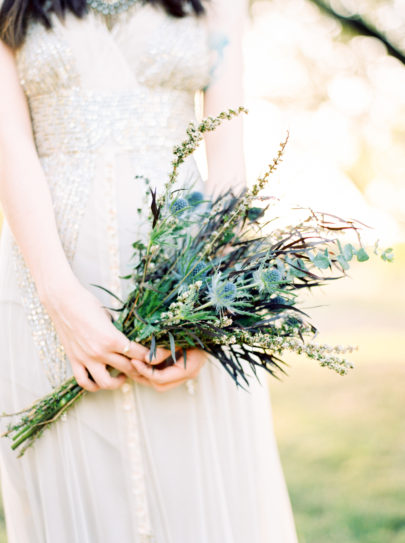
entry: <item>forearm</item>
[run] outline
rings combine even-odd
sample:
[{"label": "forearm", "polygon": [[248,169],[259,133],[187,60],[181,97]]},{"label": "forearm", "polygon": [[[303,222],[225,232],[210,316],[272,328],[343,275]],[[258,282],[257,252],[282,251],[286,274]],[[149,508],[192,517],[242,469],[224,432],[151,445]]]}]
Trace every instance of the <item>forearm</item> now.
[{"label": "forearm", "polygon": [[[218,0],[213,2],[212,9],[209,13],[209,24],[211,35],[215,37],[218,61],[210,84],[204,95],[204,116],[213,116],[230,108],[236,109],[240,106],[245,106],[243,84],[243,64],[242,41],[245,19],[246,4],[245,0]],[[246,182],[243,137],[243,120],[241,116],[229,122],[224,123],[219,129],[206,135],[206,142],[208,173],[207,190],[208,194],[222,192],[231,187],[236,188],[243,186]]]},{"label": "forearm", "polygon": [[16,140],[13,133],[9,130],[7,138],[0,138],[0,198],[5,216],[12,232],[36,284],[41,300],[47,304],[63,286],[67,287],[75,281],[74,277],[63,250],[57,230],[51,198],[45,177],[33,143],[30,137],[24,137]]},{"label": "forearm", "polygon": [[34,144],[28,107],[19,80],[13,52],[0,41],[0,72],[1,76],[0,95],[0,200],[8,223],[36,284],[41,299],[45,302],[55,299],[54,293],[63,290],[66,294],[66,289],[76,282],[65,255],[58,235],[50,192]]}]

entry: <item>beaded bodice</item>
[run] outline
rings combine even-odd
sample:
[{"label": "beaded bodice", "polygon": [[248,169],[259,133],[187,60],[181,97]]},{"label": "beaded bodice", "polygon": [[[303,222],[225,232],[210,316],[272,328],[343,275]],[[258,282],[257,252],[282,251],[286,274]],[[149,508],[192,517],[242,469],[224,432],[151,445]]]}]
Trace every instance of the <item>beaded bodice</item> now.
[{"label": "beaded bodice", "polygon": [[41,24],[32,24],[24,44],[16,57],[22,84],[28,98],[36,142],[40,157],[57,152],[71,152],[95,150],[108,141],[132,150],[154,142],[156,147],[170,148],[183,137],[186,124],[194,116],[194,93],[208,84],[210,61],[210,54],[204,21],[192,16],[180,19],[167,16],[160,8],[137,4],[127,11],[113,16],[114,24],[110,29],[105,16],[91,11],[83,20],[69,14],[63,22],[55,17],[52,30],[46,30]]}]

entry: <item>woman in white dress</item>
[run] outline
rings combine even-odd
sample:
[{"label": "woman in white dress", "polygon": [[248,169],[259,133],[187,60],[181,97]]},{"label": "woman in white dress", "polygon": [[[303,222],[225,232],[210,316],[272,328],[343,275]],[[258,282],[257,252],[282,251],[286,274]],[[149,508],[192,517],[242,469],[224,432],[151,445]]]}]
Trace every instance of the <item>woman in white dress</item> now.
[{"label": "woman in white dress", "polygon": [[[0,412],[12,412],[23,408],[73,373],[82,386],[92,392],[18,460],[5,439],[1,440],[1,480],[9,543],[296,543],[295,530],[271,425],[267,385],[252,381],[250,393],[238,389],[223,369],[197,349],[189,353],[186,370],[181,363],[152,373],[145,348],[129,342],[113,325],[104,306],[111,306],[111,300],[93,284],[102,285],[123,296],[128,286],[120,277],[130,269],[131,244],[144,233],[147,204],[143,182],[136,175],[146,176],[157,189],[166,181],[173,145],[183,140],[187,123],[194,118],[195,93],[203,89],[206,115],[243,104],[241,85],[241,37],[244,7],[242,0],[159,0],[153,1],[55,0],[3,0],[0,16],[0,194],[5,217],[1,241],[0,312]],[[206,139],[209,176],[205,190],[209,194],[243,178],[242,127],[237,119]],[[192,158],[181,170],[182,183],[201,181]],[[116,379],[107,374],[107,364],[123,372]],[[158,363],[168,353],[159,351]]]}]

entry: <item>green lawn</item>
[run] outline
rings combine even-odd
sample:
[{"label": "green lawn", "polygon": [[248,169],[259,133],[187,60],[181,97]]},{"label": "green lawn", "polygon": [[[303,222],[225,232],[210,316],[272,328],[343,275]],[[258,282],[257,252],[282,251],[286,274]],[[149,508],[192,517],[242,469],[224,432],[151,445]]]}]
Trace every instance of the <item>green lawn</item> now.
[{"label": "green lawn", "polygon": [[377,362],[364,363],[349,376],[342,378],[312,366],[310,362],[297,362],[292,370],[290,378],[282,384],[275,383],[271,386],[277,437],[294,510],[300,543],[405,543],[405,438],[404,405],[405,364]]},{"label": "green lawn", "polygon": [[[405,290],[402,285],[405,257],[403,253],[398,263],[392,266],[378,264],[356,268],[352,273],[354,280],[334,284],[326,290],[328,297],[308,298],[307,307],[328,303],[330,307],[311,310],[322,332],[320,340],[331,343],[359,344],[360,350],[353,356],[357,368],[346,377],[340,377],[308,360],[290,360],[289,377],[284,378],[282,382],[270,381],[275,423],[281,456],[294,510],[300,543],[405,543],[405,317],[403,309],[405,302]],[[4,521],[0,510],[0,543],[5,543]]]}]

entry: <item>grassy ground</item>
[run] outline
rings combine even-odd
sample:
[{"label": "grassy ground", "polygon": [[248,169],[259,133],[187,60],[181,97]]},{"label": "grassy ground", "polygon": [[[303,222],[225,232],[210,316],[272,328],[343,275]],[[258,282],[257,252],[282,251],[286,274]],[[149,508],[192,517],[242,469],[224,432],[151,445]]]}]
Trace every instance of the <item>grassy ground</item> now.
[{"label": "grassy ground", "polygon": [[[275,423],[281,456],[294,510],[300,543],[405,543],[405,419],[404,414],[405,354],[405,290],[402,284],[405,256],[399,253],[398,263],[392,266],[376,264],[357,268],[353,271],[353,279],[334,284],[326,289],[327,297],[308,298],[306,306],[329,305],[310,310],[322,333],[320,340],[330,343],[358,344],[361,350],[353,357],[357,368],[347,377],[339,377],[307,360],[290,360],[289,376],[281,382],[271,381],[271,390]],[[0,507],[0,543],[6,543],[3,518]]]},{"label": "grassy ground", "polygon": [[[404,276],[403,257],[399,254],[399,262],[391,267],[375,266],[356,269],[353,275],[356,280],[334,285],[329,293],[333,302],[329,307],[314,310],[321,328],[321,339],[329,343],[359,344],[359,350],[353,358],[356,366],[355,370],[343,378],[317,366],[311,361],[290,359],[289,377],[280,382],[270,382],[277,437],[294,510],[300,543],[405,543],[405,414],[405,314],[403,309],[405,292],[400,281]],[[316,299],[308,300],[308,306],[325,302],[318,295]]]},{"label": "grassy ground", "polygon": [[341,378],[300,363],[291,371],[291,378],[282,384],[272,383],[272,395],[277,436],[301,543],[405,543],[405,473],[404,468],[405,446],[405,426],[403,414],[404,401],[405,365],[391,362],[366,362],[351,377]]}]

